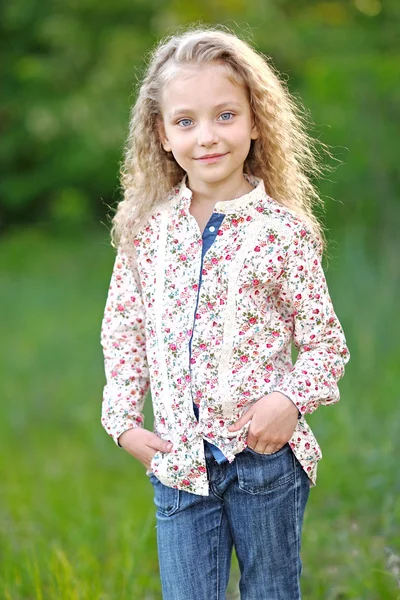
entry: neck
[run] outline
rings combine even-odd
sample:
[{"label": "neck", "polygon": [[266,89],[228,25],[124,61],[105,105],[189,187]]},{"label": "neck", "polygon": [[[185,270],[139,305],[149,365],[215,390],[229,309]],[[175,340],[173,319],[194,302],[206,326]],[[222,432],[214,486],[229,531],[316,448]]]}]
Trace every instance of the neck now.
[{"label": "neck", "polygon": [[247,180],[241,172],[239,176],[234,178],[230,177],[228,181],[220,181],[216,183],[200,182],[188,178],[187,187],[192,191],[192,202],[205,204],[210,203],[214,204],[219,201],[229,201],[239,197],[248,193],[254,189],[252,185]]}]

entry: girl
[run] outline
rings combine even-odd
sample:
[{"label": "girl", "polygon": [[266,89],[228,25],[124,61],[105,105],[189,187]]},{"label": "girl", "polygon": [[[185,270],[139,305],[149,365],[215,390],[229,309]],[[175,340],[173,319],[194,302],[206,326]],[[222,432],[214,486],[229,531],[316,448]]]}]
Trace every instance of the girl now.
[{"label": "girl", "polygon": [[[320,171],[301,115],[287,89],[264,57],[227,29],[201,27],[163,40],[154,51],[133,108],[122,178],[125,195],[114,216],[112,236],[117,252],[102,327],[102,337],[107,383],[104,389],[102,423],[115,442],[144,464],[154,491],[160,573],[164,600],[216,600],[225,598],[233,546],[239,562],[241,600],[295,600],[301,598],[299,579],[301,572],[300,547],[303,516],[311,485],[315,485],[320,448],[304,417],[322,405],[331,405],[339,400],[338,382],[350,357],[343,331],[333,308],[321,264],[324,241],[323,231],[311,208],[320,199],[309,178]],[[154,415],[153,433],[143,428],[143,403],[150,386]],[[294,366],[291,357],[292,341],[299,351]]]}]

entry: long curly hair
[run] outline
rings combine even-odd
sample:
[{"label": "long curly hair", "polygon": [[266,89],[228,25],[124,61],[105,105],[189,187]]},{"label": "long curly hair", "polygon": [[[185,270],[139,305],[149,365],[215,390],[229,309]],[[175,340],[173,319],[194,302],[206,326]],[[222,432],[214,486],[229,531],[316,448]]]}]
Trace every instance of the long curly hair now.
[{"label": "long curly hair", "polygon": [[165,37],[150,51],[148,65],[137,91],[137,98],[131,110],[128,136],[120,172],[120,179],[124,197],[119,203],[112,219],[111,240],[113,246],[128,251],[133,239],[152,211],[167,200],[172,189],[182,180],[185,172],[175,160],[172,154],[165,151],[161,143],[158,125],[161,121],[161,98],[164,87],[178,74],[182,66],[200,66],[218,63],[226,66],[228,76],[245,88],[254,119],[260,136],[253,141],[243,168],[243,172],[263,179],[267,194],[279,203],[295,212],[309,227],[319,242],[322,254],[326,244],[323,227],[313,212],[314,205],[323,203],[312,180],[328,167],[320,162],[316,144],[331,156],[325,144],[312,138],[307,131],[308,117],[302,105],[294,99],[272,65],[269,57],[260,54],[248,43],[224,26],[192,26],[182,32]]}]

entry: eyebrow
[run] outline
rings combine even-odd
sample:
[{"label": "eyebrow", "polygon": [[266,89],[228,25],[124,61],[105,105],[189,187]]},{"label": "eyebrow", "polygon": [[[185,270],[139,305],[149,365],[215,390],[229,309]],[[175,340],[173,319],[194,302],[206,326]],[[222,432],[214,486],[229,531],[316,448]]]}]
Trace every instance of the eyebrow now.
[{"label": "eyebrow", "polygon": [[[168,118],[173,118],[181,114],[187,114],[193,112],[193,110],[192,109],[181,107],[183,108],[178,108],[173,110],[168,113]],[[227,101],[214,106],[213,109],[218,110],[224,107],[229,106],[235,106],[239,108],[243,107],[242,106],[241,104],[235,101]]]}]

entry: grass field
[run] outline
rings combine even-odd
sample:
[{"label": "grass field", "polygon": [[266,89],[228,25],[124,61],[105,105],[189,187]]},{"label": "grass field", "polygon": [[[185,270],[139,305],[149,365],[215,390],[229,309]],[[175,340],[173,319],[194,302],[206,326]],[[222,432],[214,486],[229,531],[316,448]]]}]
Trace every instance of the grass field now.
[{"label": "grass field", "polygon": [[[99,331],[113,260],[106,231],[68,238],[28,229],[5,237],[0,244],[2,417],[0,423],[0,570],[0,599],[15,600],[160,600],[152,490],[143,466],[113,444],[100,425],[101,394],[104,380]],[[400,598],[400,369],[399,276],[395,248],[382,248],[379,259],[365,249],[360,236],[349,232],[336,245],[327,275],[334,306],[344,328],[352,357],[340,386],[342,399],[336,407],[319,409],[309,419],[323,450],[317,486],[312,490],[306,514],[303,541],[303,596],[305,600],[394,600]],[[234,599],[237,580],[237,564],[234,556],[230,592]],[[151,429],[151,410],[147,399],[146,426]]]}]

